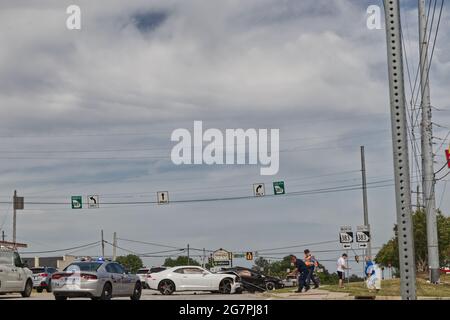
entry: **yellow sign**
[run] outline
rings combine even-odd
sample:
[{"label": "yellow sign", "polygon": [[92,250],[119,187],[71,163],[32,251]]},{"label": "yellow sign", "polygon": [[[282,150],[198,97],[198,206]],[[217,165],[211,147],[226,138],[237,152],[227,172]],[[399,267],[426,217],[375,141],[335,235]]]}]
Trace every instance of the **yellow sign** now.
[{"label": "yellow sign", "polygon": [[246,252],[246,260],[253,260],[253,252]]}]

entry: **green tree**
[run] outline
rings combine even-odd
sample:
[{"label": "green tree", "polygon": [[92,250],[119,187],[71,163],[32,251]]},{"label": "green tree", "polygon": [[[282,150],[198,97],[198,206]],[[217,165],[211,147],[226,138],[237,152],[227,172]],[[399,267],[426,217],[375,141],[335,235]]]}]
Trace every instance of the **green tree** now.
[{"label": "green tree", "polygon": [[270,262],[262,257],[258,257],[254,262],[253,269],[258,271],[262,271],[266,273],[268,272],[270,266]]},{"label": "green tree", "polygon": [[122,265],[132,273],[136,273],[139,269],[143,267],[143,263],[140,257],[136,255],[130,254],[126,256],[121,256],[117,257],[116,262],[120,263]]},{"label": "green tree", "polygon": [[[420,272],[426,271],[428,264],[427,239],[426,230],[426,216],[424,211],[419,210],[413,213],[412,218],[414,233],[414,241],[416,265],[417,270]],[[445,217],[440,211],[437,214],[438,237],[439,249],[439,256],[441,264],[445,263],[450,258],[450,217]],[[395,236],[382,246],[375,259],[377,263],[383,266],[387,266],[390,264],[395,268],[399,267],[398,237],[397,232],[397,226],[394,226],[394,230]]]},{"label": "green tree", "polygon": [[189,265],[194,266],[200,266],[200,263],[194,259],[193,258],[189,258],[189,262],[187,256],[178,256],[176,259],[168,258],[165,259],[164,266],[168,267],[183,266]]}]

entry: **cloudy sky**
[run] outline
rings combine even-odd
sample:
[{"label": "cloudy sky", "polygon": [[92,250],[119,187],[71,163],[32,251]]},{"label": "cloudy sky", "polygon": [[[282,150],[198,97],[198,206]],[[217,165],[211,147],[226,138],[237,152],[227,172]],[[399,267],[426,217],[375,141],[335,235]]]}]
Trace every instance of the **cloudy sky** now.
[{"label": "cloudy sky", "polygon": [[[385,39],[385,30],[370,30],[366,27],[367,7],[372,4],[381,5],[379,0],[265,0],[177,1],[173,0],[91,1],[43,1],[0,0],[0,201],[0,227],[9,239],[12,235],[11,197],[14,189],[26,199],[25,210],[18,212],[18,240],[29,244],[27,251],[42,251],[74,247],[99,240],[101,228],[109,242],[115,230],[120,238],[167,245],[162,247],[119,240],[119,247],[141,253],[150,253],[185,247],[216,249],[221,247],[237,252],[327,242],[309,246],[314,251],[338,250],[337,235],[340,225],[358,226],[363,223],[359,147],[366,145],[369,211],[375,248],[389,239],[396,219],[395,210]],[[170,159],[172,131],[178,128],[193,130],[194,120],[202,120],[205,128],[280,129],[280,170],[276,176],[260,176],[259,166],[251,165],[173,165]],[[450,105],[448,97],[450,82],[450,36],[449,9],[445,6],[432,64],[431,77],[434,131],[436,137],[445,138],[450,128]],[[221,201],[191,201],[164,205],[135,203],[156,201],[156,191],[168,190],[172,201],[252,196],[252,183],[265,182],[267,193],[272,193],[272,181],[285,180],[287,196]],[[416,1],[402,1],[405,43],[412,81],[417,69],[418,42]],[[74,210],[70,206],[70,196],[100,195],[100,209]],[[82,30],[68,30],[66,9],[71,3],[81,6]],[[437,186],[437,203],[447,215],[450,211],[450,199],[443,180]],[[436,169],[445,162],[442,140],[435,139]],[[265,255],[273,258],[305,249],[299,248],[266,251]],[[340,252],[317,252],[318,259],[333,261]],[[101,254],[98,246],[80,251],[65,251],[77,254]],[[343,187],[356,190],[336,192],[300,192]],[[163,256],[145,259],[148,265],[162,264]],[[413,167],[413,181],[417,181],[417,169]]]}]

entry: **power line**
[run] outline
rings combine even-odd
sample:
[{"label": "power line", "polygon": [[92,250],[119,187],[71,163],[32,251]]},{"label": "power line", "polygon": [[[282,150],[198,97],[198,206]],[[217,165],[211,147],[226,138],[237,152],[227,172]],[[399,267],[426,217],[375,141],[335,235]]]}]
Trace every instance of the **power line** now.
[{"label": "power line", "polygon": [[57,252],[68,251],[83,248],[91,246],[95,244],[98,244],[102,241],[97,241],[95,242],[89,243],[87,244],[74,247],[67,248],[61,249],[50,250],[42,251],[32,251],[20,252],[23,254],[33,254],[48,253],[52,253]]}]

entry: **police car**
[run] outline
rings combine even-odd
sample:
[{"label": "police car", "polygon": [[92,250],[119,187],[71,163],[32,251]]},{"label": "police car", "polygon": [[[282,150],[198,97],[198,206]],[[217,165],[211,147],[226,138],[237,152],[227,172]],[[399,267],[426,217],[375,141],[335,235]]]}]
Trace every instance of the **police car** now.
[{"label": "police car", "polygon": [[52,287],[54,296],[56,300],[65,300],[68,298],[78,298],[82,297],[89,298],[93,300],[109,300],[114,297],[130,297],[131,300],[140,300],[142,288],[141,282],[138,276],[127,272],[119,263],[105,260],[102,258],[93,259],[89,258],[73,262],[61,272],[57,272],[52,275]]}]

